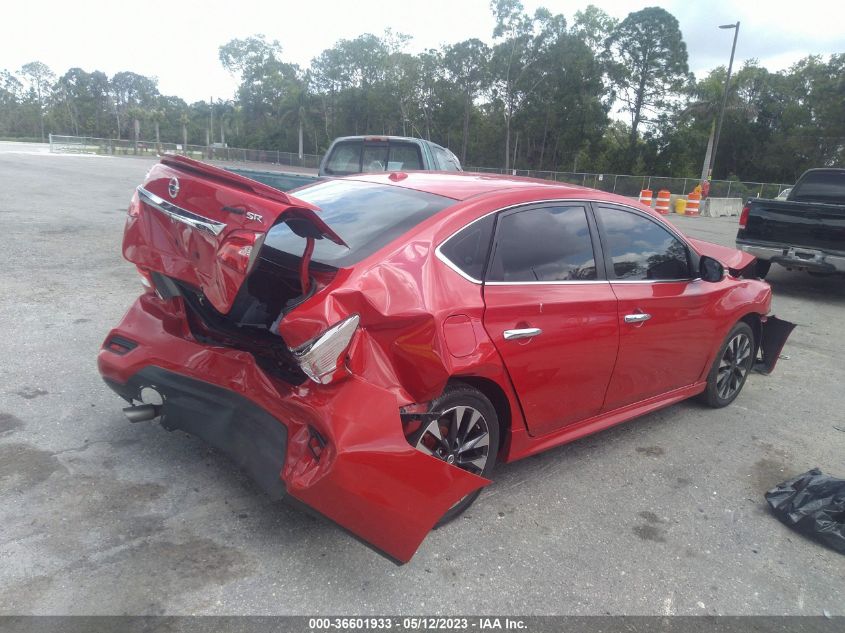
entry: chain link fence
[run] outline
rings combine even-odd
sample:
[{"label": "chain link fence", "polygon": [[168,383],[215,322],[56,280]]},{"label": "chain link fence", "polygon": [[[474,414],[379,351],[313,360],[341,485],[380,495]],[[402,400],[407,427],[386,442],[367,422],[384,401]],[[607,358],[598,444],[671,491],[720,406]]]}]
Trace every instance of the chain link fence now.
[{"label": "chain link fence", "polygon": [[[508,170],[493,168],[466,166],[466,171],[486,173],[509,174],[550,180],[583,186],[621,195],[635,197],[644,189],[649,189],[655,192],[665,189],[676,195],[688,195],[701,181],[696,178],[686,178],[567,172],[536,170]],[[714,180],[710,182],[709,198],[740,198],[744,199],[752,197],[774,198],[784,189],[793,185],[782,183],[768,183],[728,180]]]},{"label": "chain link fence", "polygon": [[[314,154],[304,154],[301,158],[295,153],[267,150],[225,147],[221,145],[206,146],[156,142],[55,135],[50,134],[50,152],[154,157],[164,153],[179,153],[196,159],[239,162],[253,162],[314,169],[318,169],[322,156]],[[627,196],[636,197],[642,189],[649,189],[655,192],[665,189],[676,195],[687,195],[700,183],[700,179],[612,174],[566,172],[539,170],[506,170],[498,168],[466,166],[464,170],[473,172],[506,174],[538,178],[578,185]],[[793,185],[784,183],[766,183],[730,180],[713,180],[710,185],[709,198],[737,198],[746,199],[751,197],[774,198],[784,189]]]},{"label": "chain link fence", "polygon": [[254,162],[315,169],[319,167],[321,155],[305,154],[300,158],[297,153],[241,148],[231,148],[219,144],[208,146],[172,143],[149,141],[72,136],[51,135],[49,139],[51,152],[64,153],[154,157],[166,153],[178,153],[195,159],[238,162]]}]

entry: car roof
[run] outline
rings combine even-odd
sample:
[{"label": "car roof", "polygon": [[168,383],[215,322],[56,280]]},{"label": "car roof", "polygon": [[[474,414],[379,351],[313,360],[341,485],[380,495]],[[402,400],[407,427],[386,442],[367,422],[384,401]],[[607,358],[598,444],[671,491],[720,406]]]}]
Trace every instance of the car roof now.
[{"label": "car roof", "polygon": [[604,197],[604,192],[570,184],[533,178],[505,175],[464,172],[429,171],[402,171],[360,174],[343,177],[344,180],[352,180],[394,186],[411,189],[461,201],[480,195],[511,190],[542,190],[545,195],[554,191],[564,197],[573,197],[588,193],[594,198]]},{"label": "car roof", "polygon": [[402,141],[420,143],[427,143],[433,145],[437,145],[436,143],[416,137],[408,137],[388,135],[368,134],[370,135],[356,135],[340,137],[334,139],[333,143],[337,143],[347,141],[355,141],[359,140],[376,142],[381,141]]}]

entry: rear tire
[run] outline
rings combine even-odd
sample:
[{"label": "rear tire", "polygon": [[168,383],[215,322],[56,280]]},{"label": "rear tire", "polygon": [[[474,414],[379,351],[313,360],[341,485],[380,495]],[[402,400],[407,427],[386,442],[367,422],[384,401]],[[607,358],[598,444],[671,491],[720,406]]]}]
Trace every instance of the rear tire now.
[{"label": "rear tire", "polygon": [[771,266],[772,265],[770,261],[762,260],[758,259],[755,263],[755,276],[760,279],[765,279],[770,270]]},{"label": "rear tire", "polygon": [[735,324],[720,347],[708,376],[706,390],[701,394],[700,399],[709,406],[715,408],[725,407],[735,400],[741,391],[752,368],[755,358],[756,346],[752,329],[747,323],[741,321]]},{"label": "rear tire", "polygon": [[[430,404],[429,412],[443,412],[441,418],[424,423],[411,442],[420,450],[469,472],[489,479],[495,465],[499,444],[499,420],[494,406],[483,393],[467,385],[458,384],[448,386],[443,394]],[[459,516],[477,499],[482,490],[478,490],[464,497],[448,510],[434,527],[439,527]]]}]

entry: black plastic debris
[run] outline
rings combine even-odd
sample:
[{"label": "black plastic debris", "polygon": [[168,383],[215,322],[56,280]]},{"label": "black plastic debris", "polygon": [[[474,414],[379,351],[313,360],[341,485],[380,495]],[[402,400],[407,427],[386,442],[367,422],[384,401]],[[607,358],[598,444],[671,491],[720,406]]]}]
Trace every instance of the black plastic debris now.
[{"label": "black plastic debris", "polygon": [[765,497],[776,517],[783,523],[801,533],[821,542],[839,552],[845,554],[845,480],[826,475],[818,469],[813,469],[805,473],[784,482],[766,493]]}]

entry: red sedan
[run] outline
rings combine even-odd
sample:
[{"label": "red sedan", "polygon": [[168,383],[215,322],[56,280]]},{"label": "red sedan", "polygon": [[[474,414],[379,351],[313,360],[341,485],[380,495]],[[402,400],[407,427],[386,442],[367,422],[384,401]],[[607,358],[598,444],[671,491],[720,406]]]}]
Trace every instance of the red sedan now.
[{"label": "red sedan", "polygon": [[321,181],[290,194],[188,158],[171,156],[153,168],[129,206],[122,252],[137,267],[146,289],[106,339],[97,361],[105,381],[132,405],[124,410],[131,421],[160,418],[162,426],[195,434],[234,459],[270,495],[295,499],[323,514],[398,561],[409,561],[430,528],[463,512],[489,482],[496,463],[517,460],[693,396],[717,408],[737,398],[754,363],[770,372],[792,325],[768,316],[772,291],[764,281],[744,277],[754,258],[738,251],[686,238],[659,216],[627,198],[553,182],[473,174],[391,173]]}]

